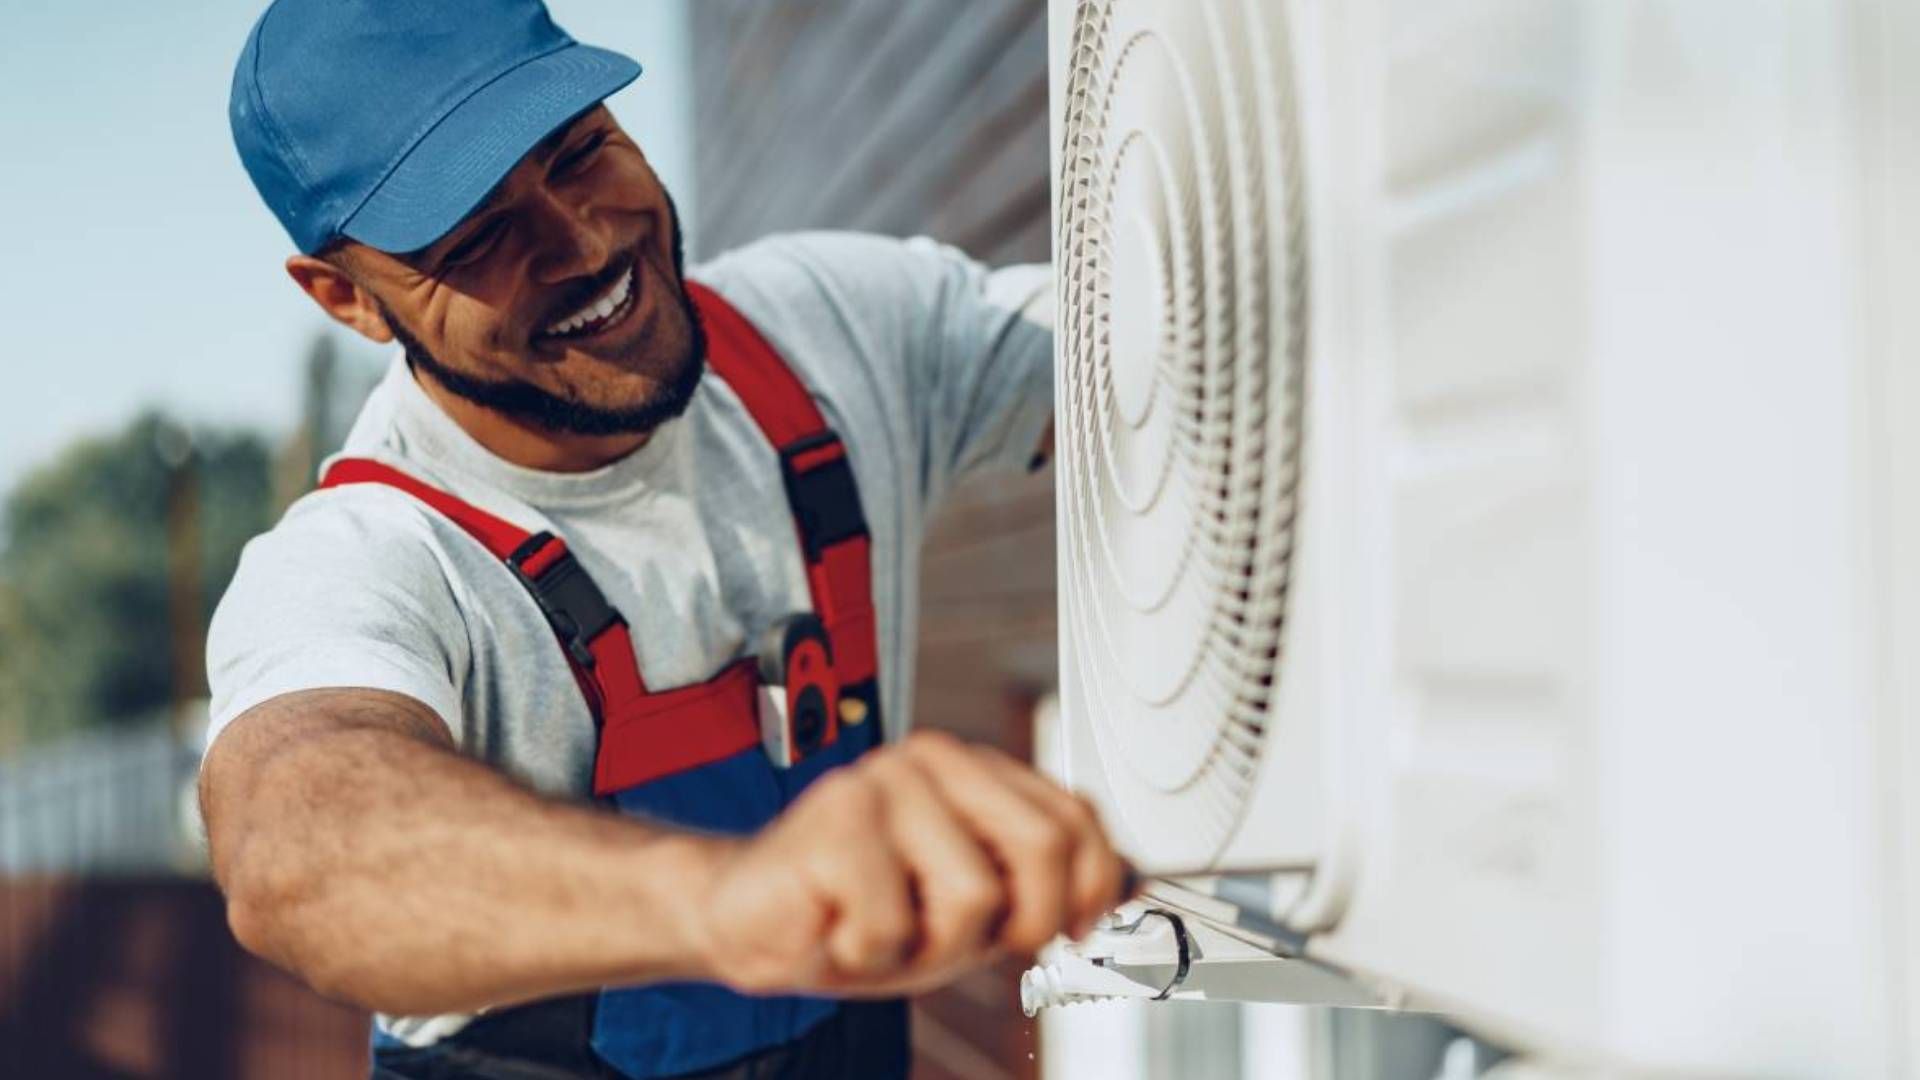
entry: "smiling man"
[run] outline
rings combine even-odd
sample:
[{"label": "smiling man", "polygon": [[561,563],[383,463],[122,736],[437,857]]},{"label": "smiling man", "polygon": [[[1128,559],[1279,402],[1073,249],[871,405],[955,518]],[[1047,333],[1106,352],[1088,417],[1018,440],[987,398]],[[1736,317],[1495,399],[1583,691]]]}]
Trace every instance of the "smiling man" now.
[{"label": "smiling man", "polygon": [[1017,762],[940,736],[908,736],[917,549],[929,512],[960,477],[1027,464],[1051,421],[1045,269],[990,270],[929,242],[818,233],[771,239],[687,270],[675,208],[642,153],[600,101],[640,74],[632,60],[573,42],[534,0],[278,0],[252,29],[236,70],[229,115],[243,164],[298,248],[285,269],[325,313],[398,354],[315,491],[248,548],[209,635],[214,724],[200,784],[215,870],[238,939],[331,995],[378,1011],[373,1074],[386,1077],[905,1076],[904,996],[1086,926],[1121,897],[1124,869],[1087,805]]}]

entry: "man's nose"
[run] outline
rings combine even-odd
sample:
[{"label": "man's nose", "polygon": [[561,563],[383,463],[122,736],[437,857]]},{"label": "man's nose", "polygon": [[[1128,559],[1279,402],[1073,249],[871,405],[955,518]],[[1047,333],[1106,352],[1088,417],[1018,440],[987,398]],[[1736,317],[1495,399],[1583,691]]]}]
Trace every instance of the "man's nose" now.
[{"label": "man's nose", "polygon": [[533,201],[536,214],[534,225],[538,253],[531,266],[531,276],[538,284],[554,284],[602,272],[615,254],[615,241],[610,223],[601,215],[594,214],[588,205],[573,205],[550,192],[543,192]]}]

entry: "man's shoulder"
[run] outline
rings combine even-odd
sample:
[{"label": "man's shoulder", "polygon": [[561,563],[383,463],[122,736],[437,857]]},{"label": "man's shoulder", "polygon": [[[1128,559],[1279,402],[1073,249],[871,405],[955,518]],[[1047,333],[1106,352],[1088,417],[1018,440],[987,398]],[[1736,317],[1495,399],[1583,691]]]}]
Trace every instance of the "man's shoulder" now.
[{"label": "man's shoulder", "polygon": [[690,275],[720,293],[819,389],[835,398],[834,385],[850,381],[863,384],[900,368],[903,361],[928,346],[949,282],[946,277],[966,257],[925,237],[907,239],[857,232],[812,231],[774,234],[731,251],[691,271]]},{"label": "man's shoulder", "polygon": [[874,264],[913,258],[918,253],[941,246],[926,237],[903,238],[877,233],[841,230],[798,230],[772,233],[723,252],[694,268],[691,273],[704,280],[752,280],[758,276],[811,268],[837,274],[859,275],[870,270]]},{"label": "man's shoulder", "polygon": [[957,250],[924,237],[906,238],[848,231],[803,231],[773,234],[731,250],[691,270],[690,275],[715,289],[747,314],[774,321],[829,317],[843,322],[898,318],[937,300],[942,278],[952,265],[966,260]]},{"label": "man's shoulder", "polygon": [[250,540],[210,622],[207,638],[207,661],[212,702],[209,740],[254,705],[286,693],[325,687],[366,687],[402,693],[425,703],[451,725],[462,713],[457,681],[467,668],[472,647],[467,618],[471,595],[453,571],[452,546],[432,519],[433,512],[403,492],[371,483],[314,491],[295,501],[272,528]]},{"label": "man's shoulder", "polygon": [[419,581],[423,575],[443,576],[448,534],[434,511],[409,494],[383,484],[352,484],[312,491],[293,502],[276,524],[247,544],[241,571],[328,578],[337,587],[351,587],[355,580]]}]

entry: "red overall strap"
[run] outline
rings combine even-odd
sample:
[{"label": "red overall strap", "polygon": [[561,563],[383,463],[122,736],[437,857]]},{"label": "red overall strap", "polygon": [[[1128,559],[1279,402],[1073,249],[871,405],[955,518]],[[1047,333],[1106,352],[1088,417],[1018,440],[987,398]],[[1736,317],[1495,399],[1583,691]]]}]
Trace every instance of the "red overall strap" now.
[{"label": "red overall strap", "polygon": [[812,600],[832,644],[834,668],[841,688],[851,688],[877,711],[877,691],[873,685],[877,672],[876,627],[872,602],[871,543],[845,447],[830,427],[803,383],[759,331],[713,290],[690,280],[687,291],[698,306],[709,340],[709,362],[714,371],[732,388],[778,454],[807,569]]},{"label": "red overall strap", "polygon": [[454,522],[503,562],[528,591],[553,628],[603,738],[644,750],[643,777],[624,777],[612,787],[606,786],[606,756],[595,766],[597,795],[652,778],[693,768],[759,745],[752,662],[736,664],[708,683],[651,695],[643,682],[627,623],[607,602],[560,538],[546,532],[532,533],[379,461],[347,458],[332,463],[321,483],[322,488],[374,482],[402,490]]}]

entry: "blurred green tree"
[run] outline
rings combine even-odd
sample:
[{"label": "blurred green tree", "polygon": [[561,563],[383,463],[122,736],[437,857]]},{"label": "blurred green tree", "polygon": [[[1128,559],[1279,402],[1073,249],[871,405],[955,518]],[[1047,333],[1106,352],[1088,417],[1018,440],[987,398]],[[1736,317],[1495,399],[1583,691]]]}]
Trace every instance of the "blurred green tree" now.
[{"label": "blurred green tree", "polygon": [[0,528],[0,732],[30,740],[90,725],[122,723],[150,717],[173,702],[205,693],[197,655],[207,619],[230,578],[246,541],[272,524],[271,450],[261,437],[241,431],[187,430],[151,411],[110,436],[84,439],[24,478],[5,501]]}]

